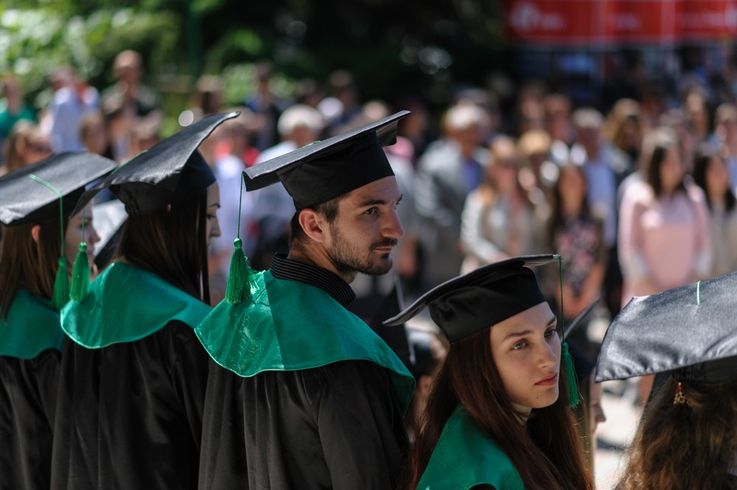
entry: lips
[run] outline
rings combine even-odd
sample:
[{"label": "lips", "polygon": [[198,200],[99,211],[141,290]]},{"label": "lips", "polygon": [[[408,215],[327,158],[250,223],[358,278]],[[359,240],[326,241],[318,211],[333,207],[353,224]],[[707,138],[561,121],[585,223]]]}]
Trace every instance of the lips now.
[{"label": "lips", "polygon": [[552,386],[557,385],[558,381],[558,375],[556,374],[554,375],[537,382],[535,385],[540,386]]}]

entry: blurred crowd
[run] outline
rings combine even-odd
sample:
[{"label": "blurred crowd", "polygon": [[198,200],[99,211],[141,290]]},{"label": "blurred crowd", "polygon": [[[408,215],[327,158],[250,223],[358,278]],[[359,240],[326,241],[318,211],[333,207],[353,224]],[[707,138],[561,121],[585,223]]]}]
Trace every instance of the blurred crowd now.
[{"label": "blurred crowd", "polygon": [[[223,88],[217,76],[209,75],[199,79],[189,105],[176,116],[183,127],[206,115],[229,109],[241,111],[239,117],[222,125],[200,149],[220,181],[222,236],[214,246],[211,268],[214,292],[224,288],[233,238],[240,232],[253,267],[268,268],[273,251],[286,250],[289,222],[294,212],[292,201],[280,185],[241,195],[241,172],[244,168],[384,116],[399,108],[413,111],[400,127],[397,143],[386,149],[403,193],[401,216],[405,232],[395,257],[395,269],[405,294],[410,296],[474,267],[519,254],[557,252],[563,257],[563,313],[572,319],[599,295],[611,316],[633,295],[648,294],[737,269],[737,213],[734,190],[737,180],[737,93],[714,88],[706,78],[693,77],[675,92],[652,90],[652,83],[639,90],[631,80],[622,80],[612,93],[624,94],[606,107],[576,107],[569,95],[551,90],[541,81],[520,84],[511,101],[502,101],[490,90],[471,86],[448,95],[448,104],[439,111],[417,96],[398,101],[362,100],[360,84],[348,71],[336,71],[325,82],[299,82],[294,98],[288,100],[273,94],[271,66],[264,63],[256,67],[256,85],[238,107],[223,107]],[[53,97],[48,107],[30,107],[14,75],[3,75],[0,105],[0,141],[3,147],[0,175],[58,152],[86,149],[122,163],[160,141],[163,115],[156,90],[144,84],[143,62],[139,53],[124,50],[115,59],[113,69],[116,82],[100,91],[67,67],[50,74]],[[353,285],[359,297],[356,308],[369,312],[396,282],[396,278],[360,277]],[[556,298],[557,278],[550,278],[550,297]]]}]

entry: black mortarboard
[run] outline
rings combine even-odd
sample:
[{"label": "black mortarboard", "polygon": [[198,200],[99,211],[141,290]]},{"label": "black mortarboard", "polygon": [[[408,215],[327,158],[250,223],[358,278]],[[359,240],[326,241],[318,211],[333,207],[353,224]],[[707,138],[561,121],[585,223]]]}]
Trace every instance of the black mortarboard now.
[{"label": "black mortarboard", "polygon": [[0,222],[8,226],[35,223],[51,218],[59,218],[59,199],[63,196],[62,205],[65,216],[69,216],[75,207],[87,184],[103,176],[115,167],[115,162],[95,154],[83,152],[57,154],[31,165],[19,169],[0,178]]},{"label": "black mortarboard", "polygon": [[297,209],[312,207],[344,194],[381,178],[394,175],[390,165],[382,147],[394,143],[398,121],[409,114],[409,111],[401,111],[392,115],[350,131],[321,141],[314,142],[289,153],[253,166],[245,170],[244,177],[247,190],[252,191],[281,181],[293,199]]},{"label": "black mortarboard", "polygon": [[734,320],[737,309],[737,273],[732,273],[721,277],[673,289],[655,295],[633,298],[612,322],[607,330],[597,362],[596,375],[597,382],[615,379],[622,379],[649,374],[672,372],[678,379],[714,382],[737,378],[737,325]]},{"label": "black mortarboard", "polygon": [[553,255],[533,255],[517,257],[484,266],[473,271],[445,282],[424,294],[400,314],[384,322],[387,325],[396,325],[407,321],[426,305],[429,309],[431,317],[452,343],[463,339],[545,301],[534,274],[530,267],[548,263],[557,258]]},{"label": "black mortarboard", "polygon": [[192,193],[205,189],[215,181],[214,174],[197,150],[202,141],[209,136],[216,127],[226,120],[237,116],[236,111],[209,116],[187,127],[133,158],[84,195],[80,202],[84,204],[103,188],[109,188],[125,205],[128,214],[148,214],[175,200],[187,197]]}]

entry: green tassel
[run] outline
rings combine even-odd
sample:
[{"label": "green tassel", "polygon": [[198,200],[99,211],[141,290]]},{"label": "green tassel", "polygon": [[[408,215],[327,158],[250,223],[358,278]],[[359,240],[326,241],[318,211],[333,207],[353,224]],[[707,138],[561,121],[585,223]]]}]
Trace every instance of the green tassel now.
[{"label": "green tassel", "polygon": [[87,253],[87,245],[84,241],[79,244],[78,254],[75,259],[72,271],[72,275],[70,297],[72,300],[81,301],[88,293],[90,278],[90,268]]},{"label": "green tassel", "polygon": [[53,288],[52,295],[52,304],[55,309],[60,310],[69,301],[69,283],[67,263],[65,256],[58,259],[58,265]]},{"label": "green tassel", "polygon": [[234,250],[231,261],[225,295],[225,301],[230,304],[238,304],[250,297],[250,269],[245,256],[242,250],[242,242],[239,237],[234,240]]},{"label": "green tassel", "polygon": [[571,408],[574,408],[578,406],[580,402],[575,370],[572,358],[570,354],[567,342],[564,342],[562,346],[563,348],[563,365],[566,375],[568,395],[568,403]]}]

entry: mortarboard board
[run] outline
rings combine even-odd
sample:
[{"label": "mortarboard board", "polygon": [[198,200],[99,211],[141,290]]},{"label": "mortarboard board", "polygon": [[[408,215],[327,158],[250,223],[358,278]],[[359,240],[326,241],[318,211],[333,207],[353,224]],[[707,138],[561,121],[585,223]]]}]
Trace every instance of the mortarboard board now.
[{"label": "mortarboard board", "polygon": [[297,209],[313,207],[381,178],[394,175],[390,165],[382,147],[391,144],[395,141],[398,121],[409,114],[409,111],[401,111],[394,114],[342,134],[321,141],[317,141],[286,154],[250,167],[244,171],[244,179],[247,190],[252,191],[281,181],[293,200]]},{"label": "mortarboard board", "polygon": [[120,167],[94,188],[86,192],[80,201],[80,206],[84,204],[102,189],[109,188],[125,205],[126,211],[130,214],[148,214],[174,200],[189,196],[193,192],[205,189],[216,180],[214,175],[196,148],[225,120],[236,117],[238,113],[231,112],[208,116],[160,142],[148,150],[141,153]]},{"label": "mortarboard board", "polygon": [[596,382],[660,373],[671,372],[679,379],[695,381],[716,382],[737,378],[737,327],[734,322],[735,312],[737,308],[737,273],[732,273],[721,277],[676,288],[655,295],[633,298],[610,324],[601,347],[596,369]]},{"label": "mortarboard board", "polygon": [[427,305],[432,318],[452,344],[545,301],[534,274],[530,267],[545,264],[555,260],[555,255],[533,255],[513,258],[483,266],[471,272],[444,282],[424,294],[401,313],[385,321],[385,325],[397,325],[407,321]]},{"label": "mortarboard board", "polygon": [[8,226],[34,223],[59,216],[59,200],[61,195],[64,214],[70,216],[87,184],[103,176],[115,167],[115,162],[95,154],[84,152],[69,152],[57,154],[31,165],[19,169],[0,178],[0,222]]},{"label": "mortarboard board", "polygon": [[0,178],[0,222],[9,226],[36,223],[58,216],[60,221],[60,245],[61,249],[52,296],[52,304],[57,308],[61,308],[69,296],[68,268],[64,247],[64,224],[65,218],[75,213],[86,185],[110,172],[115,166],[115,162],[95,154],[84,152],[57,154],[32,165],[25,167]]}]

